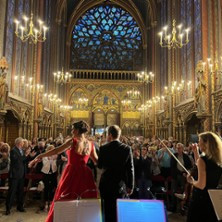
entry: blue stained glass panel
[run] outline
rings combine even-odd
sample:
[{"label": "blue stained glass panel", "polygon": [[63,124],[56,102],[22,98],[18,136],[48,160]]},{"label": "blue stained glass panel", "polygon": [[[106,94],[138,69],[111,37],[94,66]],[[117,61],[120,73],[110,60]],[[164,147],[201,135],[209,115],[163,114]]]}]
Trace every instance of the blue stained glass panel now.
[{"label": "blue stained glass panel", "polygon": [[201,25],[202,27],[201,20],[201,1],[199,0],[194,0],[194,30],[195,48],[195,68],[198,61],[201,60],[202,56],[202,38]]},{"label": "blue stained glass panel", "polygon": [[111,5],[103,5],[92,8],[79,18],[73,29],[72,39],[71,68],[86,69],[122,70],[138,70],[142,64],[142,37],[140,29],[132,16],[122,8]]}]

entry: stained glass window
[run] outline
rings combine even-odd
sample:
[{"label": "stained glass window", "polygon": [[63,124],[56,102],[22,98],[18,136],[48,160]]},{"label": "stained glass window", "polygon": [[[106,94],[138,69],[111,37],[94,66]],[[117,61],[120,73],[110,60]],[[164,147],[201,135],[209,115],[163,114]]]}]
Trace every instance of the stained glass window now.
[{"label": "stained glass window", "polygon": [[73,29],[71,59],[71,67],[77,69],[121,70],[138,70],[142,64],[142,37],[140,29],[132,16],[126,11],[119,7],[109,5],[93,7],[85,13],[77,22]]},{"label": "stained glass window", "polygon": [[[191,35],[190,37],[190,41],[187,45],[186,48],[187,46],[187,79],[191,80],[190,79],[192,78],[193,62],[193,50],[192,52],[193,44],[193,40],[192,42],[193,37]],[[193,15],[192,4],[193,0],[188,0],[186,1],[187,7],[187,21],[186,26],[188,27],[192,27]]]},{"label": "stained glass window", "polygon": [[8,1],[7,16],[7,23],[6,36],[5,53],[7,61],[9,64],[9,69],[11,70],[12,65],[12,61],[13,43],[13,31],[14,25],[13,20],[15,8],[15,1],[11,0]]},{"label": "stained glass window", "polygon": [[[185,80],[186,76],[186,64],[185,66],[186,62],[186,47],[182,47],[181,52],[181,63],[182,65],[181,66],[182,76]],[[186,2],[185,0],[181,0],[181,21],[184,22],[186,21]]]},{"label": "stained glass window", "polygon": [[202,43],[201,38],[202,40],[201,23],[201,1],[199,0],[194,0],[194,30],[195,48],[195,68],[198,61],[201,60],[202,54]]}]

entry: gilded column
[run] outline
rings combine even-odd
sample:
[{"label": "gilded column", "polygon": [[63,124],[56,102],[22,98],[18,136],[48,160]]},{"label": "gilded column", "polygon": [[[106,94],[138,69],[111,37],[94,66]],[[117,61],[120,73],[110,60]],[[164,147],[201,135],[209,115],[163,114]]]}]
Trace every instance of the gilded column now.
[{"label": "gilded column", "polygon": [[[42,53],[42,44],[45,44],[43,43],[39,43],[35,46],[36,48],[34,49],[36,49],[34,53],[35,53],[36,56],[34,58],[34,74],[35,84],[40,84],[41,72]],[[34,95],[34,120],[33,133],[33,137],[38,137],[38,128],[39,122],[37,121],[38,117],[38,113],[37,109],[38,109],[39,92],[37,88],[35,86]],[[41,17],[43,17],[44,6],[44,2],[42,1],[40,1],[39,9]]]},{"label": "gilded column", "polygon": [[[201,12],[202,18],[201,17],[202,23],[202,55],[203,61],[207,61],[208,55],[208,30],[209,32],[208,27],[208,5],[207,1],[202,1],[201,8],[202,14]],[[206,104],[208,114],[209,112],[209,87],[207,87],[207,102]],[[209,129],[209,125],[210,125],[209,119],[207,119],[204,124],[204,130],[205,130]],[[205,81],[206,79],[206,83],[208,86],[209,80],[207,73],[205,77],[204,75]]]}]

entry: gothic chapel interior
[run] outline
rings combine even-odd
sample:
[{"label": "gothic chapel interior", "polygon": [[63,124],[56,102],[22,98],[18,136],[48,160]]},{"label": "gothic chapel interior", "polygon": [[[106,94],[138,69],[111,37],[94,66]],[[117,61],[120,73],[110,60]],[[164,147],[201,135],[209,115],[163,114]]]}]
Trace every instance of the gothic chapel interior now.
[{"label": "gothic chapel interior", "polygon": [[222,28],[222,0],[198,0],[0,0],[0,140],[13,145],[15,139],[19,136],[30,140],[36,137],[57,137],[61,132],[64,136],[70,133],[70,124],[78,120],[84,120],[91,126],[91,135],[102,134],[108,126],[116,124],[121,127],[123,136],[138,136],[142,135],[150,138],[155,135],[161,138],[173,137],[185,144],[193,136],[201,132],[211,130],[221,135],[222,123]]}]

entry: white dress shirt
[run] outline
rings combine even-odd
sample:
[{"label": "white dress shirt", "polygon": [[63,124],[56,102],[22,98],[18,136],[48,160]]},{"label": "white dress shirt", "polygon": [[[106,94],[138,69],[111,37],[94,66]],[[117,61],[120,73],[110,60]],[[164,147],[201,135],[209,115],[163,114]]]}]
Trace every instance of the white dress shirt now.
[{"label": "white dress shirt", "polygon": [[43,157],[42,160],[43,166],[41,172],[43,172],[45,174],[49,174],[50,172],[50,167],[51,165],[51,169],[54,174],[57,170],[57,163],[56,165],[57,159],[57,155],[53,155],[55,156],[47,157]]}]

